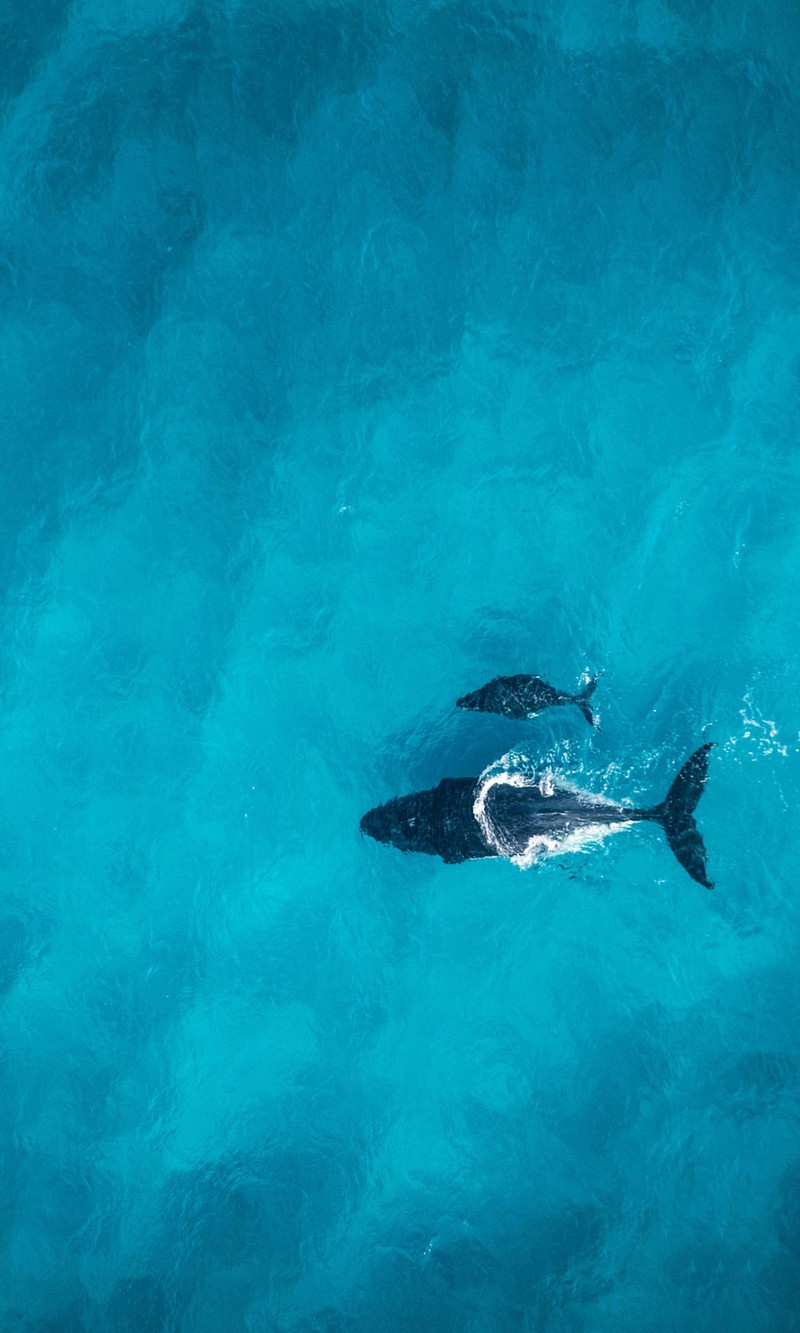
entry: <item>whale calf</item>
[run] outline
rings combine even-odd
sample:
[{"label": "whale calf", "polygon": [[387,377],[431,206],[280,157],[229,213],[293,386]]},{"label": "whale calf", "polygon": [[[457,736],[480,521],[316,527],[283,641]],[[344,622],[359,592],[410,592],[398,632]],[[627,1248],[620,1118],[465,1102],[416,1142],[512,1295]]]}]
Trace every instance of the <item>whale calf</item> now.
[{"label": "whale calf", "polygon": [[597,723],[590,704],[599,676],[593,677],[582,691],[574,694],[558,690],[538,676],[520,674],[499,677],[457,700],[456,706],[467,710],[498,713],[511,719],[531,719],[549,707],[575,703],[591,726]]},{"label": "whale calf", "polygon": [[540,781],[527,783],[516,774],[505,777],[444,779],[433,789],[395,798],[369,811],[360,821],[361,830],[370,837],[401,849],[438,855],[448,863],[499,856],[513,858],[566,852],[637,822],[653,822],[662,826],[672,851],[692,879],[709,889],[714,887],[706,872],[707,851],[692,815],[705,786],[711,742],[700,746],[682,766],[662,803],[642,808],[609,803],[589,793]]}]

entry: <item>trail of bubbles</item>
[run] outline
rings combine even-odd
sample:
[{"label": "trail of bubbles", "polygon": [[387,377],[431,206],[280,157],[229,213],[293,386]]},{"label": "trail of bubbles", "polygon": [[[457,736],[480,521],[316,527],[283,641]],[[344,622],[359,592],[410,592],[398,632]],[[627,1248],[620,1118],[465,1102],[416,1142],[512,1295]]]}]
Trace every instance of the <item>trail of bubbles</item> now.
[{"label": "trail of bubbles", "polygon": [[741,720],[741,728],[738,734],[731,735],[721,743],[722,752],[735,753],[735,760],[741,762],[745,760],[755,761],[761,758],[788,758],[800,754],[800,733],[794,734],[788,731],[785,725],[765,716],[760,706],[753,697],[753,692],[748,690],[744,695],[739,713]]}]

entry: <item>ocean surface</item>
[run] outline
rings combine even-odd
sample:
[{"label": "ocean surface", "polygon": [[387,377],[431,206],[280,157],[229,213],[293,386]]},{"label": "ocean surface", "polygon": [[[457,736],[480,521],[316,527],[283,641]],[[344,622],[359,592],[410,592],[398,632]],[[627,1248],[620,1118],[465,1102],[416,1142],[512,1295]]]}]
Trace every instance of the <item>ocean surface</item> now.
[{"label": "ocean surface", "polygon": [[[339,5],[272,0],[0,0],[0,580],[0,1333],[793,1333],[800,1320],[800,15],[795,0],[565,0]],[[705,740],[717,741],[698,818],[716,891],[692,883],[654,825],[631,829],[582,854],[448,865],[363,838],[360,815],[393,796],[522,761],[616,800],[659,802],[682,761]],[[571,707],[523,723],[455,710],[455,699],[501,673],[536,672],[563,690],[599,670],[597,732]]]}]

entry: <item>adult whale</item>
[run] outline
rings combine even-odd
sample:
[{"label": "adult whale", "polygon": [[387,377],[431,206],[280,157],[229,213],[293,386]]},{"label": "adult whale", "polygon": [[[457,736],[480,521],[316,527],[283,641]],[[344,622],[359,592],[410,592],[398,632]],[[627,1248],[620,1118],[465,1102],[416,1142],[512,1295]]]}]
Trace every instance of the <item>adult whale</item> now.
[{"label": "adult whale", "polygon": [[706,743],[694,752],[679,771],[662,803],[649,807],[621,806],[581,791],[544,782],[527,782],[516,775],[442,780],[436,788],[393,799],[365,814],[359,823],[364,834],[404,850],[438,855],[448,863],[497,856],[517,857],[556,854],[593,842],[636,822],[659,823],[675,856],[693,879],[708,889],[715,887],[706,872],[707,851],[692,815],[706,783],[709,753],[715,743]]}]

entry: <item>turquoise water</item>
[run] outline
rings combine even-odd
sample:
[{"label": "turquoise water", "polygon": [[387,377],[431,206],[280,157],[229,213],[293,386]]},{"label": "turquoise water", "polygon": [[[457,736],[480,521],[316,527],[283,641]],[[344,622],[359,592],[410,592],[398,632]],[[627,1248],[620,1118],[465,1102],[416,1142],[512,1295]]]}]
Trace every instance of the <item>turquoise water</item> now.
[{"label": "turquoise water", "polygon": [[[0,4],[0,381],[3,409],[0,886],[0,1329],[6,1333],[783,1333],[800,1329],[800,924],[796,806],[800,774],[799,591],[800,19],[789,0],[451,5],[74,0]],[[716,892],[692,884],[652,826],[523,870],[500,860],[447,865],[362,839],[359,816],[388,797],[480,771],[512,749],[614,799],[660,801],[680,762],[705,739],[718,741],[699,815]],[[455,699],[499,673],[537,672],[564,690],[599,669],[597,734],[570,708],[522,724],[453,709]]]}]

